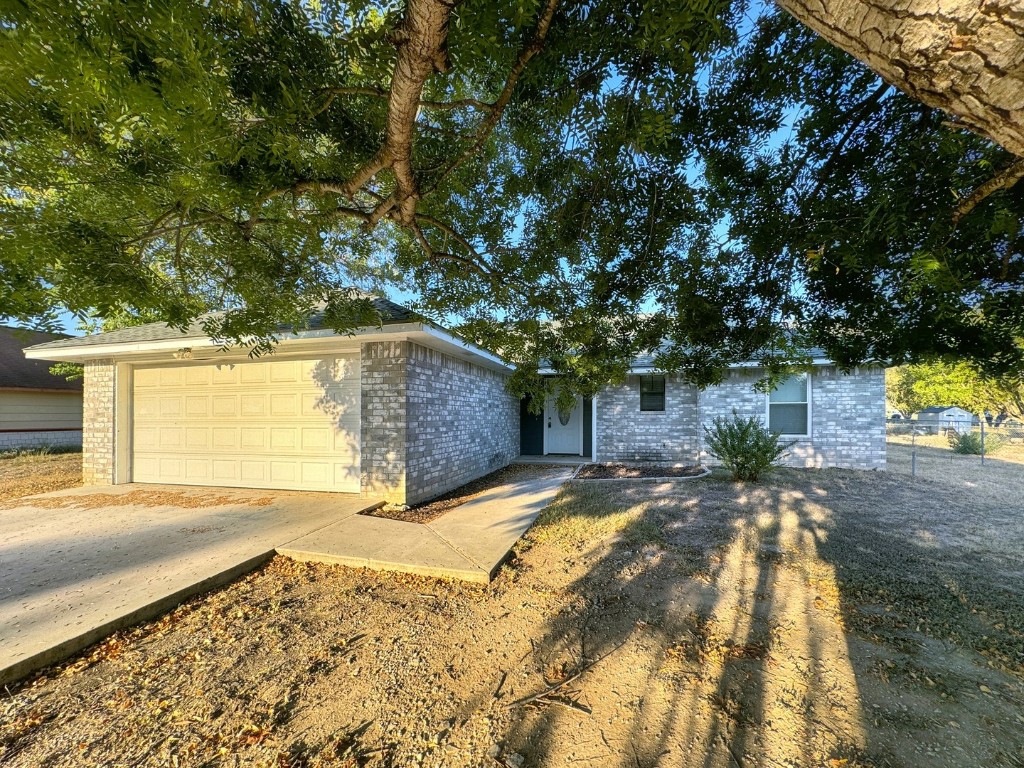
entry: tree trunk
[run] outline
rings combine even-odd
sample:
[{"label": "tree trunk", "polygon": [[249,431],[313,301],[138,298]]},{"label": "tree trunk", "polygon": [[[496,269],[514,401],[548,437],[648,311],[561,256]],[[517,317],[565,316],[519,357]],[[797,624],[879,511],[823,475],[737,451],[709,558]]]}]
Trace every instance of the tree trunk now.
[{"label": "tree trunk", "polygon": [[1024,9],[1019,0],[777,0],[778,5],[831,43],[850,53],[887,81],[919,101],[954,115],[964,126],[990,138],[1015,155],[1024,157]]}]

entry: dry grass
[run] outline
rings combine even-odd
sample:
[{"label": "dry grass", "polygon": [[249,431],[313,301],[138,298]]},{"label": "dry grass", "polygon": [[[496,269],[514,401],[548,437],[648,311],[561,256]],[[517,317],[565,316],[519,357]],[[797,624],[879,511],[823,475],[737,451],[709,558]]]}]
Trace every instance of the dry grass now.
[{"label": "dry grass", "polygon": [[937,436],[926,436],[920,439],[915,449],[902,440],[890,439],[887,445],[887,472],[910,477],[912,469],[912,454],[916,450],[916,477],[950,488],[985,497],[995,503],[1020,508],[1024,486],[1024,448],[1015,445],[1007,447],[994,456],[987,456],[983,466],[980,456],[955,454],[949,448],[945,439]]},{"label": "dry grass", "polygon": [[[1024,763],[1024,516],[997,495],[893,472],[779,470],[761,485],[731,483],[722,474],[684,483],[569,484],[545,513],[489,588],[325,566],[298,565],[282,559],[226,588],[193,601],[161,620],[115,638],[0,700],[0,764],[7,766],[427,766],[671,766],[681,768],[967,768]],[[555,692],[526,705],[513,704],[562,683]],[[1016,473],[1012,490],[1024,495],[1024,473]]]},{"label": "dry grass", "polygon": [[0,454],[0,502],[16,499],[24,496],[81,486],[81,453],[71,453],[24,452],[15,454]]}]

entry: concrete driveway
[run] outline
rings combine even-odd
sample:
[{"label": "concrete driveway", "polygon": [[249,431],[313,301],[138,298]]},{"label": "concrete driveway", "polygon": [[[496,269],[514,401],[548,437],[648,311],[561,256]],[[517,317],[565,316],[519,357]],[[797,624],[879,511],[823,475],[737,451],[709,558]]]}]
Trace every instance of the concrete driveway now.
[{"label": "concrete driveway", "polygon": [[81,488],[17,500],[19,506],[0,508],[0,685],[75,653],[116,630],[159,615],[193,595],[224,584],[271,558],[278,548],[377,505],[377,501],[348,495],[146,485],[128,485],[105,488]]}]

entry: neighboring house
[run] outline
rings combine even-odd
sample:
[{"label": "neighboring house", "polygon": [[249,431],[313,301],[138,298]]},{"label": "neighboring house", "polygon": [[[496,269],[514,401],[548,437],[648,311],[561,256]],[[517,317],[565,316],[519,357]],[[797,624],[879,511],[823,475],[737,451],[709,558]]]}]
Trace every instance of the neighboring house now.
[{"label": "neighboring house", "polygon": [[936,433],[952,430],[959,432],[970,432],[976,420],[975,416],[970,411],[954,406],[933,406],[921,410],[912,415],[912,419],[917,421],[922,426],[927,428],[930,433]]},{"label": "neighboring house", "polygon": [[752,414],[798,438],[791,462],[804,466],[882,467],[885,461],[884,384],[882,368],[865,368],[844,376],[824,359],[817,360],[812,374],[793,378],[770,397],[753,389],[758,369],[739,365],[724,384],[701,393],[680,378],[660,376],[647,361],[638,361],[636,375],[561,414],[550,400],[543,417],[535,417],[505,388],[512,369],[505,361],[386,300],[377,299],[382,324],[342,336],[313,322],[309,331],[283,335],[273,357],[254,360],[242,349],[224,351],[195,325],[185,334],[158,323],[40,345],[26,352],[34,358],[85,363],[85,424],[84,479],[87,484],[139,482],[356,492],[410,504],[431,498],[513,461],[519,455],[563,454],[602,461],[639,459],[694,462],[703,451],[702,427],[715,415]]},{"label": "neighboring house", "polygon": [[50,364],[44,361],[26,359],[22,349],[66,337],[61,335],[0,326],[0,450],[27,448],[80,446],[82,442],[82,380],[70,381],[49,372]]}]

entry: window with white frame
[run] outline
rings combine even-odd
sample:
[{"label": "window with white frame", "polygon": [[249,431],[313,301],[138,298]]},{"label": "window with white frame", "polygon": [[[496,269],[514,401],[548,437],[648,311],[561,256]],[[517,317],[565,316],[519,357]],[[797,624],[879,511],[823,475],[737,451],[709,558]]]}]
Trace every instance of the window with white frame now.
[{"label": "window with white frame", "polygon": [[810,385],[809,376],[805,373],[792,376],[784,381],[768,395],[768,426],[770,430],[780,432],[786,436],[808,436],[810,432]]}]

